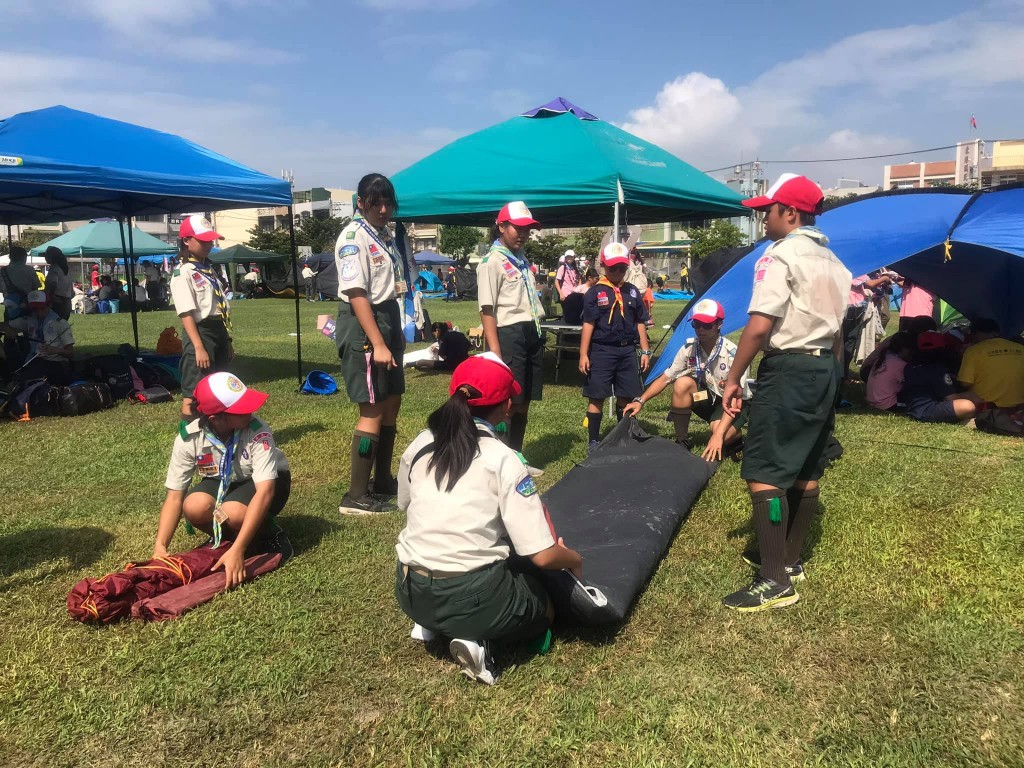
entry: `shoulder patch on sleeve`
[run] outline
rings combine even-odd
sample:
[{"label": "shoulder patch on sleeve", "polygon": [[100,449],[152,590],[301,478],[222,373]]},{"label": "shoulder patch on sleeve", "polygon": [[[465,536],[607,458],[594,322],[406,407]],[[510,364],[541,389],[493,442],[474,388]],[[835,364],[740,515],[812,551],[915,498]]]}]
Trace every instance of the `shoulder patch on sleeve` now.
[{"label": "shoulder patch on sleeve", "polygon": [[180,268],[175,268],[172,273],[172,277],[175,277],[180,276]]},{"label": "shoulder patch on sleeve", "polygon": [[535,495],[538,490],[536,484],[531,476],[528,475],[517,484],[516,489],[518,494],[524,497],[529,497]]},{"label": "shoulder patch on sleeve", "polygon": [[184,440],[187,440],[189,437],[187,429],[187,424],[184,419],[180,419],[179,422],[179,429],[178,429],[180,437]]},{"label": "shoulder patch on sleeve", "polygon": [[347,240],[354,240],[356,237],[356,230],[352,229],[347,232],[345,236],[346,241]]},{"label": "shoulder patch on sleeve", "polygon": [[254,431],[258,431],[262,428],[262,424],[259,419],[254,417],[250,423],[249,428]]},{"label": "shoulder patch on sleeve", "polygon": [[350,244],[342,247],[339,252],[339,258],[345,258],[350,256],[354,256],[359,254],[360,250],[359,246],[354,244]]}]

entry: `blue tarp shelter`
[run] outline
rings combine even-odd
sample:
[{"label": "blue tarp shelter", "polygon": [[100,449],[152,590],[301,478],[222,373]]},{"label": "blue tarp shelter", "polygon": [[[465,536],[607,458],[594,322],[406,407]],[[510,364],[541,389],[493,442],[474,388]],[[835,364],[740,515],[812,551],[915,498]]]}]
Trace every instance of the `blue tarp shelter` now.
[{"label": "blue tarp shelter", "polygon": [[430,266],[446,266],[455,265],[456,261],[453,259],[429,250],[425,250],[414,254],[414,261],[417,267]]},{"label": "blue tarp shelter", "polygon": [[428,270],[420,270],[418,277],[426,284],[422,291],[431,293],[444,291],[444,287],[442,281],[438,278],[436,274]]},{"label": "blue tarp shelter", "polygon": [[[175,135],[60,106],[21,113],[0,121],[0,224],[12,225],[106,217],[129,219],[133,216],[201,212],[247,207],[288,205],[292,204],[290,184],[249,168],[187,140]],[[134,276],[130,257],[133,244],[130,228],[122,250],[130,280]],[[297,335],[299,376],[302,381],[301,344]],[[298,300],[296,295],[296,332],[300,333]],[[138,348],[137,321],[133,310],[133,327]]]},{"label": "blue tarp shelter", "polygon": [[[829,210],[819,217],[817,224],[829,237],[830,247],[856,277],[886,265],[924,287],[968,317],[992,317],[999,322],[1003,335],[1013,337],[1024,331],[1024,185],[1009,185],[976,193],[936,190],[894,191],[863,197]],[[672,326],[680,331],[671,335],[649,376],[650,381],[663,372],[688,336],[689,307],[707,295],[722,304],[726,314],[722,331],[728,334],[745,326],[753,282],[753,267],[770,243],[764,239],[750,247],[711,254],[691,276],[695,286],[695,295]]]}]

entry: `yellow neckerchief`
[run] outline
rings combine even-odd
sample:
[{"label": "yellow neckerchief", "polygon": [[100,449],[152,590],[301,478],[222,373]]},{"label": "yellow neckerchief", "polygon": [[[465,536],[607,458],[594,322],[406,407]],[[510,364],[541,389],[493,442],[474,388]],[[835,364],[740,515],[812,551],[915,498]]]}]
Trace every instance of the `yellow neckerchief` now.
[{"label": "yellow neckerchief", "polygon": [[611,307],[608,320],[609,324],[611,323],[616,306],[619,308],[624,318],[624,304],[622,298],[620,286],[617,286],[608,280],[606,276],[602,276],[598,282],[598,284],[612,288],[615,296],[615,300]]}]

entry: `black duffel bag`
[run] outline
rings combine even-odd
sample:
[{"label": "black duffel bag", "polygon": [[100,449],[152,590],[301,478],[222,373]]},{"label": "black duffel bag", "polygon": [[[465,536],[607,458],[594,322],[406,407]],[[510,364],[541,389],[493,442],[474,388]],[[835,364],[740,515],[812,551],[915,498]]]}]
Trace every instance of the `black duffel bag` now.
[{"label": "black duffel bag", "polygon": [[114,401],[128,398],[136,390],[131,373],[130,360],[120,355],[103,355],[94,357],[89,360],[89,375],[96,381],[106,384]]},{"label": "black duffel bag", "polygon": [[109,408],[113,406],[113,401],[110,389],[106,384],[100,383],[84,382],[61,388],[59,399],[60,411],[63,416],[79,416]]}]

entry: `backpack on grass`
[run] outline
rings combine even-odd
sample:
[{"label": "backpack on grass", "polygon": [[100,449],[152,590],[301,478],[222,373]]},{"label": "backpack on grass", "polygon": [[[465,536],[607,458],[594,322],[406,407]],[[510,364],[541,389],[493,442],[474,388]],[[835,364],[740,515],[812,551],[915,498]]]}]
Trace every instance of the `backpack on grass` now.
[{"label": "backpack on grass", "polygon": [[91,378],[108,386],[110,396],[115,400],[125,399],[135,391],[130,362],[124,357],[116,354],[93,357],[89,362],[89,370]]},{"label": "backpack on grass", "polygon": [[109,387],[104,383],[83,382],[60,388],[59,393],[59,401],[60,413],[65,416],[78,416],[83,415],[112,407],[114,403]]}]

